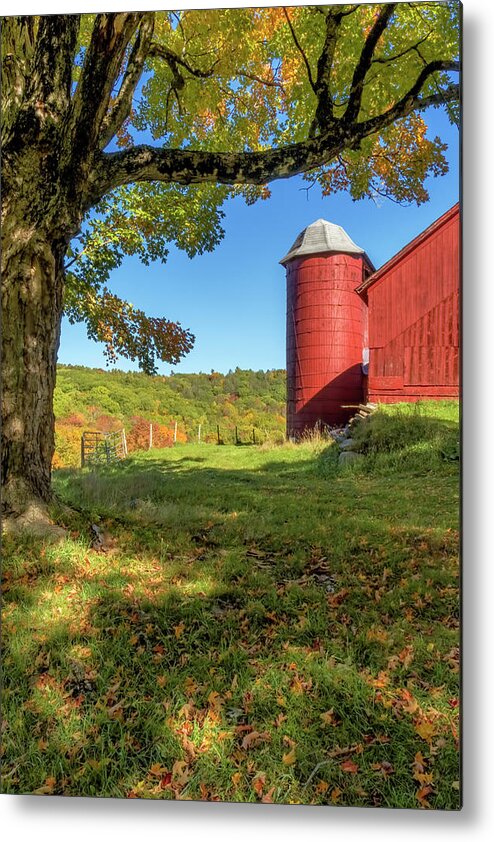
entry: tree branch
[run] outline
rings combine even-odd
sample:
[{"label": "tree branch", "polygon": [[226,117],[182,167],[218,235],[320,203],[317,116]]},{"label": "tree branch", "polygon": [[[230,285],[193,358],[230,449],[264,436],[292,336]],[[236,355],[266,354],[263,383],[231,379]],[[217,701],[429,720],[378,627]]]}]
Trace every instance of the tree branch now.
[{"label": "tree branch", "polygon": [[164,45],[155,42],[151,44],[148,54],[150,58],[154,57],[158,57],[163,59],[167,62],[175,76],[177,74],[180,81],[180,90],[183,86],[184,80],[179,68],[184,68],[191,75],[197,78],[210,78],[213,74],[214,70],[220,59],[216,59],[208,70],[202,70],[198,68],[193,68],[188,61]]},{"label": "tree branch", "polygon": [[226,184],[264,184],[271,180],[285,178],[320,166],[332,159],[341,149],[341,137],[324,135],[298,143],[259,152],[213,152],[198,150],[157,148],[141,145],[119,152],[101,154],[91,176],[91,202],[96,201],[109,191],[119,186],[140,181],[158,181],[171,183],[192,184],[211,182]]},{"label": "tree branch", "polygon": [[74,94],[67,129],[71,151],[69,164],[72,169],[80,171],[83,184],[86,165],[93,152],[99,148],[99,137],[108,109],[113,88],[120,74],[126,48],[145,13],[97,14],[94,24],[91,41],[87,49],[79,83]]},{"label": "tree branch", "polygon": [[459,62],[447,62],[438,60],[425,66],[408,92],[389,109],[383,113],[356,124],[355,136],[360,139],[385,128],[396,120],[406,116],[413,111],[421,111],[431,106],[436,106],[459,99],[460,88],[458,84],[452,84],[434,94],[423,97],[418,97],[425,82],[435,71],[460,71]]},{"label": "tree branch", "polygon": [[316,82],[313,87],[317,97],[318,101],[314,118],[309,134],[313,136],[318,129],[322,132],[330,127],[333,119],[333,111],[334,103],[330,88],[330,78],[338,36],[338,32],[344,13],[331,8],[326,15],[326,32],[324,44],[318,61]]},{"label": "tree branch", "polygon": [[279,81],[275,79],[272,80],[264,79],[254,74],[239,71],[235,75],[240,78],[245,78],[250,80],[255,81],[264,86],[277,87],[284,91],[284,85]]},{"label": "tree branch", "polygon": [[122,125],[130,113],[132,105],[132,98],[137,84],[141,76],[150,45],[154,29],[154,13],[148,13],[143,16],[127,65],[120,89],[112,108],[107,114],[102,124],[99,141],[100,149],[104,148]]},{"label": "tree branch", "polygon": [[309,82],[315,94],[316,92],[315,85],[310,65],[306,55],[304,51],[299,42],[291,21],[286,7],[283,7],[284,14],[291,32],[292,38],[294,42],[296,47],[301,55],[304,62],[306,68]]},{"label": "tree branch", "polygon": [[383,33],[386,29],[393,14],[394,14],[397,3],[391,3],[382,7],[365,41],[361,54],[354,71],[351,85],[349,101],[344,117],[349,122],[356,120],[360,111],[361,104],[365,79],[372,63],[373,56],[378,42]]},{"label": "tree branch", "polygon": [[431,32],[429,32],[419,40],[419,41],[405,49],[399,53],[393,55],[388,57],[376,57],[372,59],[372,64],[387,64],[397,60],[402,57],[413,51],[418,52],[418,48],[429,38]]}]

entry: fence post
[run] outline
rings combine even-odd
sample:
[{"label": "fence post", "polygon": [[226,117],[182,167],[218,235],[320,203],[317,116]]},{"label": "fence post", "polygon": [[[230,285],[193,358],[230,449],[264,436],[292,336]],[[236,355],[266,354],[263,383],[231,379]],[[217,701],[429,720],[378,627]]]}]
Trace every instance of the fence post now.
[{"label": "fence post", "polygon": [[220,443],[220,431],[219,424],[217,424],[217,440],[218,446]]},{"label": "fence post", "polygon": [[128,454],[127,446],[125,429],[122,429],[122,436],[123,446],[124,456],[126,457]]},{"label": "fence post", "polygon": [[85,462],[84,443],[84,434],[85,436],[84,432],[81,437],[81,466],[82,468],[85,466]]},{"label": "fence post", "polygon": [[255,446],[256,442],[255,433],[255,428],[253,428],[253,443]]},{"label": "fence post", "polygon": [[174,432],[174,443],[176,443],[177,439],[177,421],[175,421]]},{"label": "fence post", "polygon": [[198,428],[198,440],[199,444],[201,440],[201,427],[202,427],[201,423],[199,423]]},{"label": "fence post", "polygon": [[238,429],[236,425],[235,427],[235,442],[237,446],[238,444]]},{"label": "fence post", "polygon": [[150,423],[149,432],[149,449],[151,449],[153,444],[153,434],[152,423]]}]

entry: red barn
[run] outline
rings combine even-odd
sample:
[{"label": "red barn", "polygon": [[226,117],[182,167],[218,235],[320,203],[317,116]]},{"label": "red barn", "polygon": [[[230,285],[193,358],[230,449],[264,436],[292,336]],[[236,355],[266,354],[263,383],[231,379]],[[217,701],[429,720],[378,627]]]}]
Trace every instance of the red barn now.
[{"label": "red barn", "polygon": [[320,219],[302,231],[281,263],[286,266],[287,284],[287,434],[296,437],[318,423],[334,425],[346,420],[352,412],[347,406],[365,400],[377,402],[413,401],[422,398],[458,397],[459,392],[459,206],[455,205],[376,272],[362,248],[354,243],[341,227]]}]

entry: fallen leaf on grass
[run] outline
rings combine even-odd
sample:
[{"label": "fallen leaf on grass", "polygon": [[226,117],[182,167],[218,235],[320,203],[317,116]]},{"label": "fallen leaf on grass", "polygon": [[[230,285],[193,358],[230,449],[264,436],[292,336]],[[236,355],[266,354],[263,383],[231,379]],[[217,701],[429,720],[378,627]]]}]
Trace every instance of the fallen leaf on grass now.
[{"label": "fallen leaf on grass", "polygon": [[275,789],[274,785],[269,791],[262,796],[261,801],[263,803],[273,803],[273,794],[275,790]]},{"label": "fallen leaf on grass", "polygon": [[341,747],[337,747],[329,752],[328,753],[328,757],[333,758],[343,757],[346,755],[356,754],[360,754],[364,751],[362,743],[356,743],[342,748]]},{"label": "fallen leaf on grass", "polygon": [[371,768],[376,771],[381,771],[385,778],[394,773],[394,768],[390,762],[386,761],[378,762],[372,764]]},{"label": "fallen leaf on grass", "polygon": [[329,789],[329,783],[324,780],[320,780],[316,786],[315,788],[316,792],[323,794]]},{"label": "fallen leaf on grass", "polygon": [[162,776],[160,780],[160,784],[159,785],[161,789],[164,789],[170,786],[172,781],[172,773],[168,771],[166,771]]},{"label": "fallen leaf on grass", "polygon": [[224,701],[220,694],[216,691],[211,691],[209,695],[207,700],[210,707],[217,712],[221,711],[224,704]]},{"label": "fallen leaf on grass", "polygon": [[431,794],[433,790],[432,786],[427,785],[420,788],[416,793],[416,797],[422,807],[427,808],[431,806],[427,800],[427,796]]},{"label": "fallen leaf on grass", "polygon": [[187,677],[184,682],[184,689],[187,696],[191,696],[195,694],[199,686],[195,680],[191,677]]},{"label": "fallen leaf on grass", "polygon": [[159,763],[156,763],[151,766],[148,773],[154,776],[161,777],[165,774],[166,774],[168,770]]},{"label": "fallen leaf on grass", "polygon": [[404,689],[401,694],[402,700],[399,701],[402,711],[412,714],[416,712],[419,707],[417,702],[408,689]]},{"label": "fallen leaf on grass", "polygon": [[266,778],[265,774],[260,774],[256,776],[252,782],[252,786],[258,797],[261,798],[263,794],[263,789],[265,782]]},{"label": "fallen leaf on grass", "polygon": [[442,658],[449,666],[453,673],[458,673],[459,671],[460,652],[459,647],[454,647]]},{"label": "fallen leaf on grass", "polygon": [[185,761],[178,760],[173,764],[172,771],[172,779],[174,784],[178,786],[184,786],[189,780],[192,774],[190,769]]},{"label": "fallen leaf on grass", "polygon": [[242,748],[246,750],[254,747],[258,745],[262,742],[270,741],[270,735],[268,732],[264,732],[252,731],[251,733],[247,734],[244,738],[242,742]]},{"label": "fallen leaf on grass", "polygon": [[338,721],[335,716],[333,709],[331,709],[319,715],[322,721],[323,725],[329,725],[334,727],[338,725]]},{"label": "fallen leaf on grass", "polygon": [[342,790],[336,787],[331,791],[331,795],[330,795],[332,803],[337,803],[337,802],[340,798],[342,794]]},{"label": "fallen leaf on grass", "polygon": [[417,752],[412,764],[413,778],[423,785],[428,785],[432,784],[433,778],[433,774],[425,771],[426,761],[421,752]]},{"label": "fallen leaf on grass", "polygon": [[44,785],[35,790],[34,790],[32,794],[39,795],[48,794],[52,794],[56,785],[56,778],[50,776],[45,779]]},{"label": "fallen leaf on grass", "polygon": [[379,671],[377,679],[371,679],[370,683],[374,687],[378,688],[382,688],[386,687],[389,683],[389,677],[385,671]]},{"label": "fallen leaf on grass", "polygon": [[179,639],[182,635],[185,629],[185,624],[182,620],[178,625],[174,627],[174,632],[176,639]]},{"label": "fallen leaf on grass", "polygon": [[368,629],[366,636],[367,640],[371,642],[376,642],[383,643],[387,641],[388,637],[388,633],[385,629],[377,628],[373,628]]},{"label": "fallen leaf on grass", "polygon": [[296,750],[294,746],[288,753],[287,753],[283,755],[282,760],[283,764],[286,765],[292,765],[295,763],[296,759]]},{"label": "fallen leaf on grass", "polygon": [[332,607],[336,607],[340,605],[344,600],[348,594],[350,590],[344,588],[339,591],[327,597],[328,604]]},{"label": "fallen leaf on grass", "polygon": [[415,724],[415,730],[419,735],[420,737],[428,742],[436,735],[436,731],[434,723],[424,718],[425,719],[418,720]]},{"label": "fallen leaf on grass", "polygon": [[355,774],[359,771],[359,767],[356,763],[349,759],[344,761],[340,764],[340,768],[345,772]]}]

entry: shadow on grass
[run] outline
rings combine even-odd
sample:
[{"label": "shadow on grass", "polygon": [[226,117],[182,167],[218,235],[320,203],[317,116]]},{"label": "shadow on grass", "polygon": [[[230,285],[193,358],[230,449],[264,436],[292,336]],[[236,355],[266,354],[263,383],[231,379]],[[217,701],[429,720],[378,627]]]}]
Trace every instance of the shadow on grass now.
[{"label": "shadow on grass", "polygon": [[[312,451],[294,448],[271,451],[218,448],[200,455],[196,447],[136,459],[98,472],[59,471],[56,488],[66,501],[85,510],[70,526],[80,535],[51,548],[35,541],[12,544],[7,570],[4,617],[7,725],[4,738],[7,792],[29,792],[46,787],[59,794],[212,799],[254,801],[269,793],[276,802],[331,803],[331,792],[339,791],[339,803],[372,806],[417,806],[411,763],[425,743],[414,727],[418,711],[439,710],[434,743],[435,807],[456,807],[456,747],[448,702],[457,695],[457,677],[451,666],[457,635],[455,501],[455,480],[447,474],[425,479],[328,474],[335,447]],[[113,541],[107,553],[91,550],[88,526],[96,516]],[[417,705],[414,716],[397,706],[405,687]],[[341,764],[352,757],[359,770],[350,774]],[[375,768],[385,761],[394,769],[388,777]]]}]

